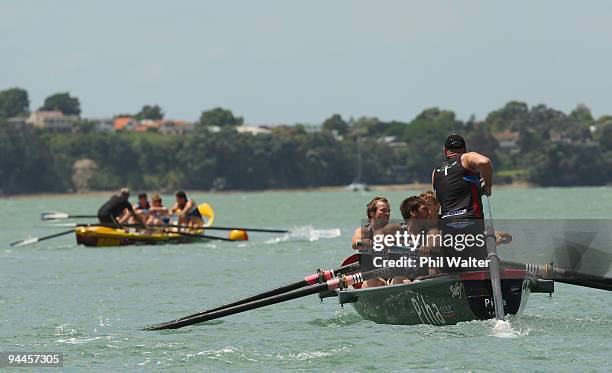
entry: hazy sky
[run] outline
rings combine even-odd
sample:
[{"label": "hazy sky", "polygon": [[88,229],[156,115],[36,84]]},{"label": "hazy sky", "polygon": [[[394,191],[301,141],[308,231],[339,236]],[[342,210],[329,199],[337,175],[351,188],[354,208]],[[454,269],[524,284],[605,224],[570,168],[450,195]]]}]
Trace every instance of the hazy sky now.
[{"label": "hazy sky", "polygon": [[455,111],[462,120],[473,114],[480,118],[512,99],[534,104],[543,103],[568,112],[580,102],[590,107],[595,115],[612,114],[612,2],[608,1],[313,1],[94,1],[0,1],[0,90],[15,86],[23,87],[30,93],[31,109],[37,109],[47,95],[64,90],[80,98],[84,117],[103,117],[126,112],[136,112],[145,104],[160,104],[168,117],[195,120],[203,110],[221,105],[244,117],[248,123],[318,123],[335,112],[347,117],[376,116],[384,120],[410,120],[426,107],[437,106]]}]

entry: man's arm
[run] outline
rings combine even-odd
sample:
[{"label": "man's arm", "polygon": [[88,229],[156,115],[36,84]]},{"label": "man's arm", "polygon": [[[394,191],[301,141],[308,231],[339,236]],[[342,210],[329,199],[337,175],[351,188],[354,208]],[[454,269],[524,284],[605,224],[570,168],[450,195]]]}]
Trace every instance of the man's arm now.
[{"label": "man's arm", "polygon": [[360,227],[356,229],[352,238],[352,248],[355,250],[360,250],[361,248],[361,243],[362,231],[361,227]]},{"label": "man's arm", "polygon": [[474,172],[479,172],[483,178],[485,183],[484,191],[485,195],[490,196],[492,191],[493,175],[493,170],[491,160],[487,157],[481,154],[474,152],[469,152],[462,155],[461,162],[463,167],[470,170]]},{"label": "man's arm", "polygon": [[434,181],[435,175],[435,168],[432,172],[431,177],[431,186],[433,191],[435,191]]},{"label": "man's arm", "polygon": [[181,216],[185,216],[194,206],[194,202],[193,204],[192,200],[188,200],[185,205],[183,209],[179,209],[177,212],[177,215]]},{"label": "man's arm", "polygon": [[134,218],[137,223],[144,225],[144,222],[140,215],[136,213],[136,212],[130,203],[126,201],[125,209],[127,209],[130,215]]}]

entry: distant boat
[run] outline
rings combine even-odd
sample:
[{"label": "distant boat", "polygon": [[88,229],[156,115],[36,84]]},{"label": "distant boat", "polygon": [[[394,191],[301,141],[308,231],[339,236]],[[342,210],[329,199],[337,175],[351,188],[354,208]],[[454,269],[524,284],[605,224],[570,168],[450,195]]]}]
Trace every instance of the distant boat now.
[{"label": "distant boat", "polygon": [[369,186],[365,183],[361,181],[362,175],[362,157],[361,150],[359,146],[359,139],[358,141],[358,166],[357,168],[358,172],[357,176],[353,182],[346,187],[347,190],[358,192],[366,191],[370,191],[371,190]]},{"label": "distant boat", "polygon": [[347,186],[346,189],[348,190],[357,192],[362,191],[369,191],[371,190],[369,186],[367,184],[360,182],[358,182],[357,180]]}]

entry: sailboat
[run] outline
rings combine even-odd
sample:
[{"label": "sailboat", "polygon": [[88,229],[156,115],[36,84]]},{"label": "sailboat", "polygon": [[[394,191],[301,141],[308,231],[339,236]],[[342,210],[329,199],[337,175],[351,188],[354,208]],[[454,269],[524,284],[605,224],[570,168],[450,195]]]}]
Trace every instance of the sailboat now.
[{"label": "sailboat", "polygon": [[358,172],[357,176],[352,183],[347,186],[346,189],[352,191],[358,192],[363,191],[370,191],[370,187],[365,183],[361,181],[362,175],[362,155],[360,146],[358,140]]}]

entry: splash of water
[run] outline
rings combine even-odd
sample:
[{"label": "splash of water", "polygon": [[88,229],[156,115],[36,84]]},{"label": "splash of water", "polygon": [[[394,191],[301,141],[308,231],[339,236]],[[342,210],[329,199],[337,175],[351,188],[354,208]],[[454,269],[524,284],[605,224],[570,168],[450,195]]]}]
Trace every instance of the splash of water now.
[{"label": "splash of water", "polygon": [[287,233],[282,236],[271,239],[265,242],[268,243],[275,243],[291,241],[311,241],[309,242],[317,241],[324,238],[332,238],[339,237],[341,233],[340,229],[316,229],[310,225],[304,226],[297,226],[289,229],[289,233]]},{"label": "splash of water", "polygon": [[505,320],[496,320],[494,327],[493,327],[491,335],[498,338],[517,338],[521,337],[521,333],[513,329],[509,321]]}]

